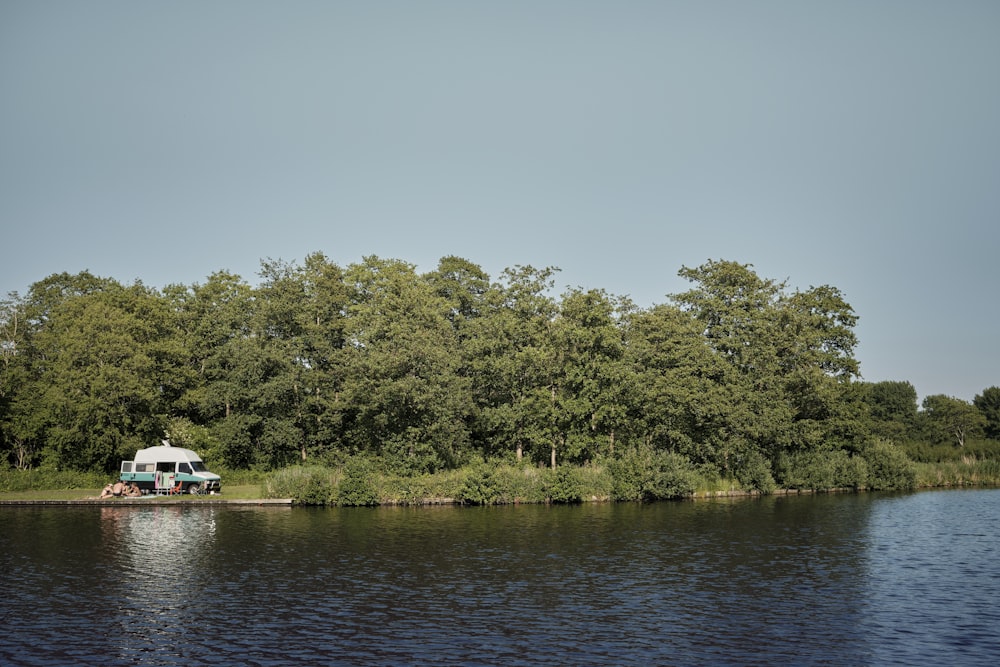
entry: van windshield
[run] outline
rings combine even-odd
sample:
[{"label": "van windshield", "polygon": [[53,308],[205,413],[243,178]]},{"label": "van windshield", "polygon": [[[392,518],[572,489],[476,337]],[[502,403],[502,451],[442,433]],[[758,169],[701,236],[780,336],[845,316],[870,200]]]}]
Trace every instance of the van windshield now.
[{"label": "van windshield", "polygon": [[190,463],[191,466],[195,472],[207,472],[207,469],[202,461],[195,461]]}]

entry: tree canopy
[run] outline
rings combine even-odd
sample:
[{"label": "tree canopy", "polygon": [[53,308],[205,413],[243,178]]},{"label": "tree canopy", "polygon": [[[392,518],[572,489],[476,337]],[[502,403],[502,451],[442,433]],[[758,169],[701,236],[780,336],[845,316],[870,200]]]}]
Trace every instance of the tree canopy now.
[{"label": "tree canopy", "polygon": [[752,476],[805,452],[838,451],[849,457],[876,438],[901,438],[918,431],[962,444],[970,437],[998,435],[1000,389],[989,388],[971,404],[946,397],[927,397],[919,420],[915,390],[906,382],[863,383],[855,356],[857,316],[839,289],[826,285],[800,290],[756,274],[751,265],[716,259],[679,272],[691,288],[647,309],[600,289],[575,288],[554,294],[556,267],[513,266],[493,280],[472,261],[450,255],[424,275],[406,261],[369,257],[342,268],[316,252],[300,262],[263,261],[258,287],[229,272],[213,273],[203,284],[166,286],[162,291],[84,273],[52,275],[34,284],[23,298],[13,293],[0,306],[0,453],[8,467],[106,471],[166,435],[231,468],[272,469],[303,461],[336,462],[361,453],[401,473],[442,470],[494,456],[552,466],[612,460],[638,450],[678,456],[721,475]]}]

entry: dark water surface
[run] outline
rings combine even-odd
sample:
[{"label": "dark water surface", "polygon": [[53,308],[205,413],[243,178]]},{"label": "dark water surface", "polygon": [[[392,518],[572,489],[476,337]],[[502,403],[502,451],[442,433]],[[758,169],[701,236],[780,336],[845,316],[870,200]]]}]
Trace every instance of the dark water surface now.
[{"label": "dark water surface", "polygon": [[894,495],[830,495],[654,504],[605,504],[565,507],[319,509],[198,507],[0,507],[0,665],[769,665],[1000,664],[1000,490],[973,490]]}]

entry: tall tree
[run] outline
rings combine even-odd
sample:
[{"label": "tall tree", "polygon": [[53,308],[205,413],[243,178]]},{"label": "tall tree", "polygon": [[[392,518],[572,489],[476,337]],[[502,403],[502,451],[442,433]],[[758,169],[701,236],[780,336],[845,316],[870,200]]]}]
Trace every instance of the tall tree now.
[{"label": "tall tree", "polygon": [[[3,351],[3,367],[0,371],[0,440],[9,461],[18,468],[27,468],[38,464],[46,439],[46,430],[53,420],[44,402],[47,385],[42,375],[51,365],[37,345],[38,334],[51,327],[53,312],[71,299],[120,286],[115,281],[99,277],[86,271],[76,274],[53,274],[33,284],[24,298],[13,293],[3,304],[1,318],[4,332],[0,339]],[[48,460],[51,466],[62,465],[49,451]]]},{"label": "tall tree", "polygon": [[658,305],[634,315],[628,331],[627,352],[634,376],[631,422],[641,435],[643,444],[662,450],[683,454],[695,462],[716,464],[722,469],[729,469],[737,452],[744,448],[726,424],[743,420],[739,415],[740,405],[731,389],[730,377],[735,371],[713,351],[703,335],[703,326],[694,318],[673,305]]},{"label": "tall tree", "polygon": [[969,438],[982,435],[986,420],[982,413],[971,404],[960,399],[943,395],[930,395],[924,398],[922,405],[929,436],[941,442],[953,441],[958,447],[964,447]]},{"label": "tall tree", "polygon": [[41,447],[42,425],[39,421],[40,412],[37,406],[37,392],[25,390],[30,381],[30,360],[27,349],[28,324],[23,301],[17,293],[10,293],[7,299],[0,301],[0,461],[5,461],[18,469],[26,469],[36,464]]},{"label": "tall tree", "polygon": [[37,356],[36,382],[48,420],[45,430],[46,445],[43,454],[54,466],[83,470],[109,470],[116,467],[118,459],[127,457],[162,436],[169,402],[180,391],[177,386],[182,360],[172,344],[170,314],[157,294],[137,284],[127,288],[116,285],[66,299],[49,310],[46,324],[38,331],[33,342]]},{"label": "tall tree", "polygon": [[555,468],[557,450],[563,448],[563,458],[578,461],[593,459],[598,453],[610,453],[613,448],[615,429],[623,423],[624,409],[621,391],[627,383],[624,372],[622,328],[618,324],[619,301],[602,290],[584,290],[577,288],[562,295],[557,316],[549,326],[554,355],[549,381],[553,404],[553,430],[549,464]]},{"label": "tall tree", "polygon": [[873,428],[877,434],[883,437],[896,439],[903,438],[915,428],[918,415],[918,397],[915,387],[908,381],[881,381],[866,384],[865,402],[871,416]]},{"label": "tall tree", "polygon": [[490,287],[489,276],[480,266],[458,256],[447,256],[440,259],[436,270],[425,275],[424,279],[428,282],[436,294],[446,300],[450,306],[449,317],[462,336],[462,324],[479,316],[482,312],[485,296]]},{"label": "tall tree", "polygon": [[[269,394],[273,397],[270,421],[283,424],[285,444],[297,444],[299,459],[306,460],[311,452],[320,455],[332,453],[340,441],[343,408],[340,397],[343,383],[344,328],[347,303],[347,290],[342,270],[319,252],[306,257],[303,266],[273,261],[263,263],[261,274],[263,282],[258,291],[263,337],[277,359],[279,372],[269,379]],[[282,444],[275,441],[274,447],[281,450]]]},{"label": "tall tree", "polygon": [[551,371],[555,356],[549,328],[557,312],[557,303],[550,293],[556,268],[537,269],[531,266],[516,266],[504,270],[498,282],[487,291],[483,314],[471,322],[466,346],[476,404],[479,408],[476,431],[488,454],[503,453],[497,447],[512,447],[518,461],[526,454],[538,460],[550,457],[553,434]]},{"label": "tall tree", "polygon": [[449,319],[450,305],[424,280],[419,279],[412,264],[366,256],[362,262],[348,266],[344,275],[350,291],[346,333],[348,373],[344,386],[345,402],[354,407],[344,436],[354,449],[381,455],[390,465],[406,471],[426,471],[459,464],[468,454],[469,426],[472,404],[468,381],[457,372],[461,357],[457,335]]},{"label": "tall tree", "polygon": [[850,385],[859,370],[853,352],[857,341],[852,329],[858,320],[838,289],[826,285],[788,294],[785,283],[761,278],[747,265],[726,261],[711,261],[694,269],[683,267],[679,274],[695,284],[695,288],[672,297],[675,303],[697,321],[709,346],[732,370],[727,383],[734,393],[733,405],[738,407],[725,426],[733,443],[747,443],[748,451],[736,454],[736,460],[756,461],[756,453],[772,460],[783,451],[829,446],[831,440],[852,438],[864,427],[857,400],[845,400],[854,394]]},{"label": "tall tree", "polygon": [[986,389],[980,394],[974,397],[973,403],[983,416],[985,420],[985,426],[984,428],[986,436],[993,439],[1000,439],[1000,387],[993,386]]},{"label": "tall tree", "polygon": [[820,286],[781,297],[777,303],[778,371],[783,383],[783,394],[792,411],[792,447],[812,449],[828,446],[845,437],[855,437],[864,430],[864,420],[859,402],[848,398],[854,395],[850,385],[859,372],[859,365],[853,354],[858,340],[853,330],[858,318],[839,290],[830,286]]},{"label": "tall tree", "polygon": [[794,410],[785,399],[779,348],[781,343],[778,306],[785,284],[759,277],[750,266],[728,261],[710,261],[695,269],[683,267],[678,273],[696,285],[692,290],[672,296],[673,301],[700,324],[708,345],[732,370],[727,384],[734,393],[732,404],[740,408],[730,416],[725,428],[729,441],[739,448],[725,467],[739,467],[742,461],[754,461],[761,455],[771,458],[780,450],[788,447],[792,441]]},{"label": "tall tree", "polygon": [[247,468],[258,462],[257,450],[262,419],[256,412],[254,405],[261,385],[270,372],[267,364],[263,363],[259,337],[254,331],[257,303],[253,289],[240,276],[224,271],[212,273],[204,284],[196,284],[191,287],[172,286],[165,291],[176,314],[176,321],[188,355],[188,365],[197,377],[176,404],[177,411],[195,423],[207,426],[214,435],[217,448],[205,454],[209,458],[219,457],[226,465],[236,468]]}]

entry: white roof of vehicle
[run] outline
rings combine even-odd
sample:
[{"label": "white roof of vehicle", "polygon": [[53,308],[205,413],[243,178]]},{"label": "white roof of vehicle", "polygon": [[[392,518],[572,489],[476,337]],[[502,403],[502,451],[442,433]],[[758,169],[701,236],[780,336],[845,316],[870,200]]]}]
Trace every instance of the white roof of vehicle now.
[{"label": "white roof of vehicle", "polygon": [[199,455],[190,449],[166,445],[164,446],[156,446],[138,450],[135,456],[135,462],[141,462],[178,461],[202,461]]}]

